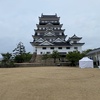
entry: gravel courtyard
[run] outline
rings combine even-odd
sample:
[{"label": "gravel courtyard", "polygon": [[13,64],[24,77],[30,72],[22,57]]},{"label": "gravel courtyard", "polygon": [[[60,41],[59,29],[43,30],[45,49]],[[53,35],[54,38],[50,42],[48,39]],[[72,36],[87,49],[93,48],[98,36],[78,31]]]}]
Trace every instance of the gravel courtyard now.
[{"label": "gravel courtyard", "polygon": [[100,100],[100,69],[96,68],[92,69],[84,69],[68,67],[28,67],[24,68],[0,68],[0,100]]}]

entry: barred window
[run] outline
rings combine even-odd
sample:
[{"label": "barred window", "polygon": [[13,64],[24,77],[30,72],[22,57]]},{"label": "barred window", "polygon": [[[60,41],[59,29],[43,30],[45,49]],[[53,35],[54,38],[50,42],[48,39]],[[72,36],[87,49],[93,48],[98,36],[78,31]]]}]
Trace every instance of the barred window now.
[{"label": "barred window", "polygon": [[62,49],[62,47],[58,47],[58,49]]},{"label": "barred window", "polygon": [[70,47],[66,47],[66,49],[70,49]]},{"label": "barred window", "polygon": [[78,47],[74,47],[74,49],[78,49]]},{"label": "barred window", "polygon": [[42,47],[42,49],[46,49],[46,47]]},{"label": "barred window", "polygon": [[54,49],[54,47],[50,47],[50,49]]}]

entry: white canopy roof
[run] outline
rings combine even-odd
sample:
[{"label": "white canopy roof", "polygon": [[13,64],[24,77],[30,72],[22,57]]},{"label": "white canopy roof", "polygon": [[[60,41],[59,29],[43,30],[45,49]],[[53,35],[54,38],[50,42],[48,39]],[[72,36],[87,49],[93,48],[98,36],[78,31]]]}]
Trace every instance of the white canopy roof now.
[{"label": "white canopy roof", "polygon": [[94,61],[92,60],[87,57],[84,57],[80,60],[78,61]]},{"label": "white canopy roof", "polygon": [[2,55],[0,53],[0,58],[2,58]]},{"label": "white canopy roof", "polygon": [[79,61],[79,67],[82,68],[93,68],[93,60],[92,60],[87,57],[85,57],[80,60]]},{"label": "white canopy roof", "polygon": [[3,58],[1,54],[0,53],[0,62]]}]

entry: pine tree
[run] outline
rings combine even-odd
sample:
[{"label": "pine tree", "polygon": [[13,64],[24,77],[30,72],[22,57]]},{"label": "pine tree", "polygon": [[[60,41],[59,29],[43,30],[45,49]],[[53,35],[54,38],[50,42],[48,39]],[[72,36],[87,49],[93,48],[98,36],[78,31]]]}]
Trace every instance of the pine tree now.
[{"label": "pine tree", "polygon": [[20,63],[24,62],[25,53],[26,53],[25,47],[22,42],[19,42],[17,46],[13,51],[14,53],[13,54],[13,58],[15,62]]}]

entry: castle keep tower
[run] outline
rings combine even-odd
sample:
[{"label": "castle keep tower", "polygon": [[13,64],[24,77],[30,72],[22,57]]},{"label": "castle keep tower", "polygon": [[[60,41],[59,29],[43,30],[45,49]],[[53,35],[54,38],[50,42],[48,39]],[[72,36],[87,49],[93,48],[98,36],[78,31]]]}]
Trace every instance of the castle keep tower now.
[{"label": "castle keep tower", "polygon": [[56,14],[54,15],[44,15],[42,14],[40,18],[39,16],[39,24],[36,24],[37,28],[38,29],[33,30],[36,32],[34,33],[36,34],[32,35],[33,39],[33,42],[31,42],[32,46],[36,47],[35,48],[35,53],[36,51],[37,55],[47,54],[51,54],[54,50],[56,50],[61,54],[65,54],[71,51],[75,51],[76,50],[82,52],[82,45],[84,45],[84,43],[80,43],[79,41],[83,38],[81,37],[77,37],[75,34],[66,41],[65,38],[66,40],[67,35],[64,34],[65,29],[62,29],[63,24],[60,24],[60,16],[59,18]]}]

